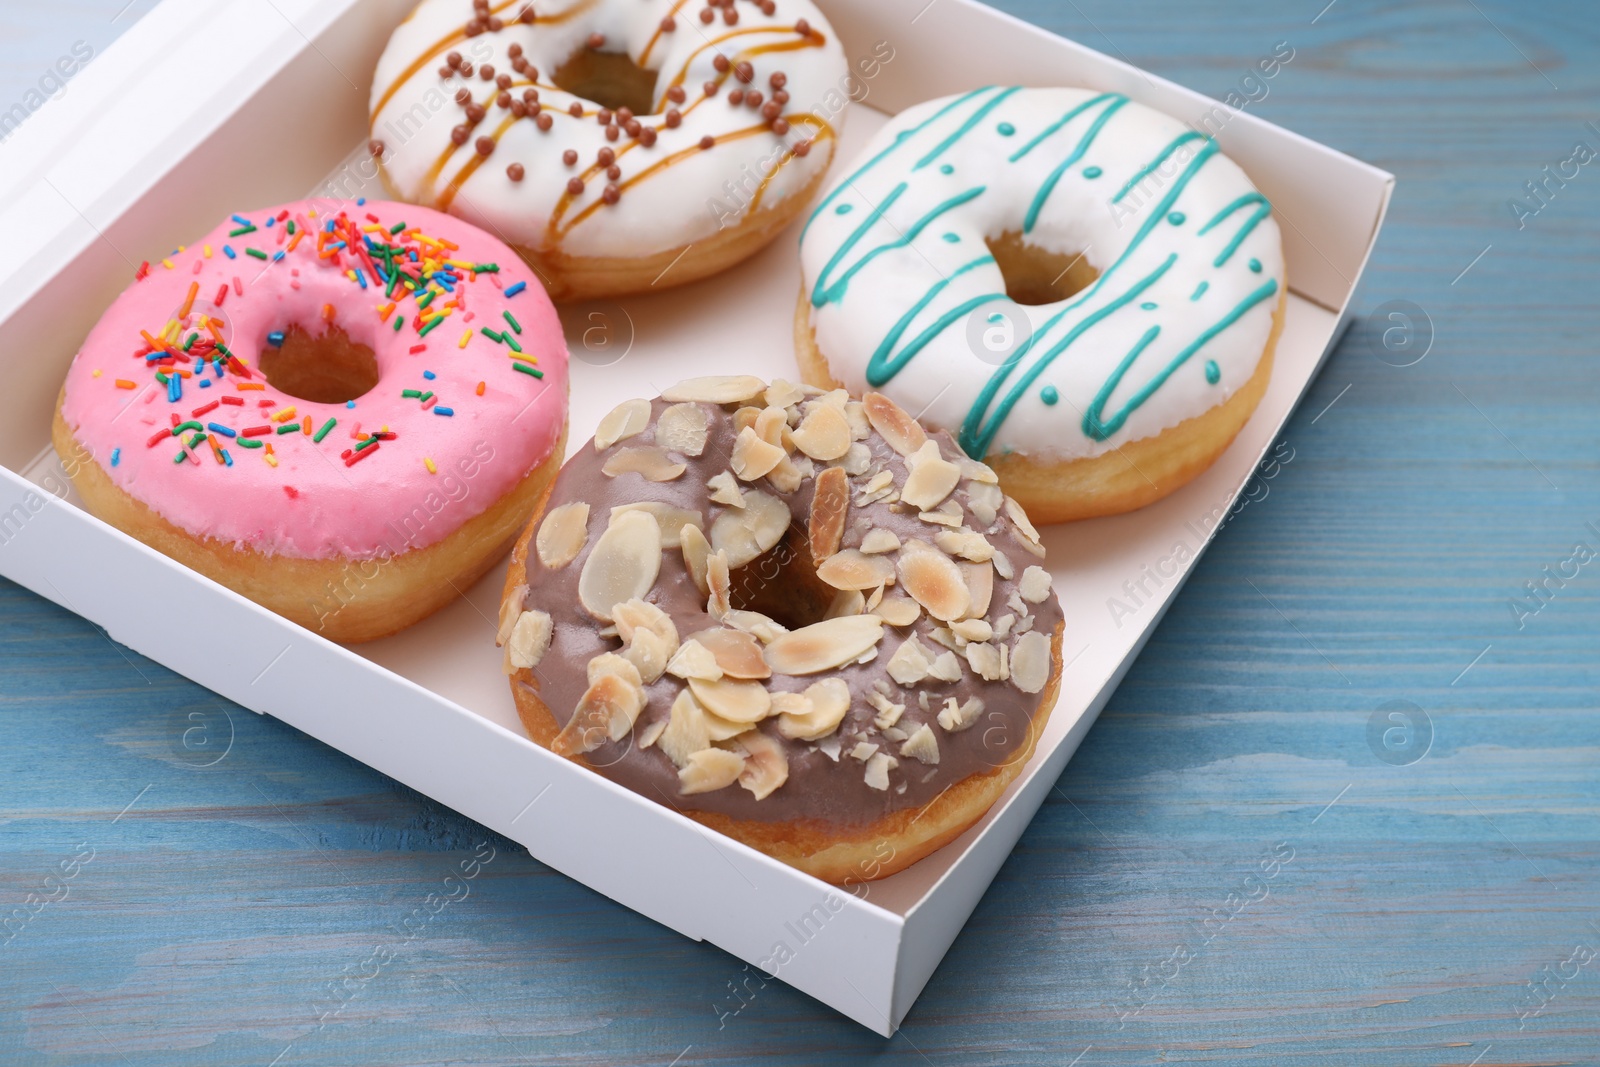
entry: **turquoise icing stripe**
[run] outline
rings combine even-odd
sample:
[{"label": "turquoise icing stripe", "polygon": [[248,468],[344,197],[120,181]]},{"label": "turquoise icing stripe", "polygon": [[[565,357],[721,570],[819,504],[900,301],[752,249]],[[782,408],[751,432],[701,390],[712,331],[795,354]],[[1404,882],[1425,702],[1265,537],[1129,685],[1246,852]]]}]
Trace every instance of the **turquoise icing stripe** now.
[{"label": "turquoise icing stripe", "polygon": [[1081,113],[1109,99],[1119,98],[1119,94],[1103,93],[1074,107],[1054,123],[1037,135],[1009,157],[1009,162],[1017,162],[1043,141],[1047,139]]},{"label": "turquoise icing stripe", "polygon": [[1142,181],[1161,166],[1178,148],[1192,140],[1201,139],[1205,136],[1195,131],[1187,131],[1169,143],[1155,159],[1143,167],[1116,193],[1111,202],[1118,203]]},{"label": "turquoise icing stripe", "polygon": [[1036,195],[1024,220],[1024,233],[1031,232],[1045,202],[1067,169],[1079,160],[1114,113],[1129,101],[1125,97],[1118,97],[1103,110],[1080,141],[1069,157],[1054,169]]},{"label": "turquoise icing stripe", "polygon": [[1093,440],[1104,441],[1121,428],[1132,413],[1144,402],[1183,364],[1213,338],[1232,325],[1249,310],[1278,291],[1276,279],[1269,279],[1250,294],[1221,319],[1208,328],[1179,353],[1108,421],[1101,419],[1104,406],[1140,353],[1153,339],[1159,328],[1152,328],[1123,360],[1104,384],[1085,413],[1082,424],[1083,432]]},{"label": "turquoise icing stripe", "polygon": [[1004,364],[991,378],[964,420],[958,440],[969,455],[976,458],[985,455],[999,429],[1016,403],[1043,371],[1079,337],[1099,322],[1135,299],[1161,277],[1177,259],[1177,254],[1172,252],[1159,267],[1106,305],[1087,316],[1029,368],[996,407],[995,413],[987,425],[982,423],[982,416],[1012,368],[1023,358],[1021,350]]},{"label": "turquoise icing stripe", "polygon": [[937,282],[901,317],[870,358],[866,371],[866,379],[871,386],[879,387],[887,382],[928,343],[952,323],[983,304],[1005,298],[1005,293],[986,294],[963,302],[920,333],[898,353],[892,354],[895,345],[917,316],[956,278],[983,265],[996,263],[992,256],[985,255],[965,264]]},{"label": "turquoise icing stripe", "polygon": [[837,185],[817,206],[810,215],[801,234],[801,242],[815,219],[845,190],[853,187],[853,182],[898,149],[903,144],[950,112],[977,97],[992,90],[993,86],[987,86],[959,96],[945,105],[924,121],[898,134],[894,142],[870,159]]},{"label": "turquoise icing stripe", "polygon": [[879,255],[892,249],[907,246],[931,223],[945,213],[981,195],[987,187],[979,186],[947,199],[919,219],[898,238],[875,247],[850,266],[837,281],[829,285],[827,278],[842,257],[895,200],[906,187],[902,182],[880,208],[876,210],[863,226],[857,229],[847,244],[838,251],[819,275],[812,297],[813,306],[820,306],[843,298],[853,277]]},{"label": "turquoise icing stripe", "polygon": [[1241,208],[1252,203],[1258,205],[1256,210],[1213,262],[1213,266],[1222,267],[1257,224],[1271,214],[1271,207],[1267,199],[1258,192],[1251,192],[1241,196],[1225,207],[1199,231],[1199,235],[1203,235]]},{"label": "turquoise icing stripe", "polygon": [[885,199],[884,203],[874,208],[867,218],[856,228],[829,260],[819,275],[817,283],[811,295],[812,306],[821,307],[826,301],[826,288],[824,280],[876,222],[887,208],[891,206],[907,188],[907,183],[900,182]]},{"label": "turquoise icing stripe", "polygon": [[912,169],[919,170],[935,160],[946,150],[961,139],[988,114],[1008,97],[1019,91],[1020,87],[1010,87],[1000,92],[978,109],[955,131],[916,163]]}]

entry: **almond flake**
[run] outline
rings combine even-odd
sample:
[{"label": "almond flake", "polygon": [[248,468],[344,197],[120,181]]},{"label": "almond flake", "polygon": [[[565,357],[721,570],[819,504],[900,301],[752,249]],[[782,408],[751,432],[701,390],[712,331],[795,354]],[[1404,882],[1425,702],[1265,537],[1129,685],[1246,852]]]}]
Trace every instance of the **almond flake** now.
[{"label": "almond flake", "polygon": [[1052,658],[1051,639],[1042,633],[1036,631],[1022,635],[1013,646],[1011,680],[1021,691],[1031,694],[1040,692],[1048,680],[1052,669]]},{"label": "almond flake", "polygon": [[709,588],[707,607],[707,613],[720,620],[731,610],[731,584],[729,568],[726,556],[723,552],[717,551],[710,554],[707,560],[707,584]]},{"label": "almond flake", "polygon": [[507,661],[516,669],[529,669],[537,667],[550,645],[553,627],[551,616],[543,611],[523,611],[517,619],[509,636]]},{"label": "almond flake", "polygon": [[611,410],[599,423],[594,438],[594,445],[597,452],[607,449],[617,442],[636,435],[644,430],[648,424],[651,412],[650,401],[642,399],[629,399]]},{"label": "almond flake", "polygon": [[875,615],[856,615],[827,620],[797,629],[781,636],[765,648],[765,660],[775,673],[794,675],[814,674],[840,667],[875,649],[882,635],[882,620]]},{"label": "almond flake", "polygon": [[743,508],[745,504],[744,496],[731,471],[722,471],[707,481],[707,488],[712,490],[709,498],[713,501],[733,508]]},{"label": "almond flake", "polygon": [[691,457],[699,457],[704,450],[708,435],[708,419],[705,409],[694,403],[673,404],[664,409],[657,421],[654,437],[657,446]]},{"label": "almond flake", "polygon": [[1016,621],[1016,616],[1008,613],[995,620],[993,626],[994,638],[1002,640],[1006,639],[1010,634],[1012,628]]},{"label": "almond flake", "polygon": [[921,606],[915,601],[908,597],[896,595],[883,597],[873,610],[889,625],[904,627],[912,625],[921,615]]},{"label": "almond flake", "polygon": [[748,723],[758,722],[767,715],[771,707],[771,698],[760,682],[736,680],[726,677],[717,681],[690,679],[688,684],[696,699],[707,711],[733,722]]},{"label": "almond flake", "polygon": [[787,453],[766,476],[771,486],[780,493],[787,495],[798,491],[803,481],[801,470]]},{"label": "almond flake", "polygon": [[1002,503],[1003,494],[997,485],[973,482],[967,485],[967,498],[968,506],[981,527],[987,529],[994,524]]},{"label": "almond flake", "polygon": [[716,681],[723,677],[723,672],[714,655],[706,646],[696,639],[692,638],[682,644],[669,661],[666,668],[666,672],[683,679],[697,678],[708,681]]},{"label": "almond flake", "polygon": [[1004,580],[1011,580],[1014,576],[1014,566],[1010,558],[1002,553],[997,553],[991,562],[997,574]]},{"label": "almond flake", "polygon": [[661,557],[661,531],[657,520],[648,512],[632,511],[617,516],[597,540],[584,565],[578,581],[578,597],[581,604],[593,617],[610,622],[613,608],[622,602],[643,597],[653,586],[659,573]]},{"label": "almond flake", "polygon": [[902,643],[887,663],[885,668],[890,677],[903,686],[913,686],[926,678],[932,665],[932,658],[914,633]]},{"label": "almond flake", "polygon": [[741,609],[733,609],[726,612],[722,620],[727,625],[755,637],[764,643],[769,643],[789,631],[768,616],[759,612]]},{"label": "almond flake", "polygon": [[849,450],[852,443],[851,427],[843,411],[835,405],[816,402],[791,434],[796,448],[814,460],[829,461],[843,457]]},{"label": "almond flake", "polygon": [[506,593],[500,606],[495,646],[503,646],[509,638],[522,613],[528,590],[527,583],[521,583]]},{"label": "almond flake", "polygon": [[652,747],[664,731],[668,724],[668,719],[657,719],[641,730],[638,735],[638,748],[645,749]]},{"label": "almond flake", "polygon": [[742,403],[759,396],[768,386],[760,378],[745,376],[705,376],[688,379],[670,387],[661,394],[662,398],[670,402],[701,402],[719,404]]},{"label": "almond flake", "polygon": [[744,566],[769,550],[781,540],[791,521],[790,509],[781,499],[757,489],[751,489],[745,495],[745,508],[722,511],[712,523],[709,538],[712,548],[726,554],[728,568],[735,569]]},{"label": "almond flake", "polygon": [[762,648],[750,634],[734,629],[719,628],[700,631],[690,639],[706,649],[721,672],[731,678],[746,680],[761,680],[771,677],[771,672],[763,656]]},{"label": "almond flake", "polygon": [[850,400],[845,404],[844,411],[851,428],[851,436],[856,441],[863,441],[871,434],[871,425],[866,415],[863,404],[859,401]]},{"label": "almond flake", "polygon": [[940,505],[955,488],[960,479],[960,468],[942,457],[937,442],[930,439],[906,459],[908,475],[901,492],[901,499],[922,511],[930,511]]},{"label": "almond flake", "polygon": [[864,762],[877,752],[880,746],[863,741],[858,743],[848,752],[851,757]]},{"label": "almond flake", "polygon": [[587,540],[587,523],[591,506],[585,502],[575,502],[552,509],[542,520],[535,539],[536,552],[541,563],[548,569],[557,570],[564,568],[580,553]]},{"label": "almond flake", "polygon": [[921,426],[896,404],[880,392],[866,393],[862,400],[865,414],[873,427],[894,450],[903,456],[909,456],[922,447],[927,437]]},{"label": "almond flake", "polygon": [[990,681],[1000,680],[1002,676],[1002,666],[1000,653],[994,645],[987,643],[971,643],[966,646],[965,653],[969,667],[983,678]]},{"label": "almond flake", "polygon": [[885,557],[867,555],[855,549],[845,549],[827,557],[817,567],[816,574],[819,579],[835,589],[848,590],[864,590],[874,588],[894,580],[895,574],[895,564]]},{"label": "almond flake", "polygon": [[1007,514],[1021,534],[1024,547],[1037,556],[1042,558],[1045,554],[1036,529],[1019,503],[1009,496],[1004,496],[1004,506]]},{"label": "almond flake", "polygon": [[960,732],[971,727],[982,713],[984,706],[982,701],[975,696],[958,705],[956,698],[949,698],[937,717],[939,725],[948,732]]},{"label": "almond flake", "polygon": [[994,470],[985,463],[972,459],[961,452],[957,452],[956,461],[962,472],[962,476],[975,483],[991,485],[998,485],[999,480]]},{"label": "almond flake", "polygon": [[679,647],[679,637],[674,623],[662,609],[644,600],[635,599],[616,606],[613,612],[619,634],[626,644],[621,655],[638,669],[644,684],[650,684],[659,678]]},{"label": "almond flake", "polygon": [[938,765],[940,756],[937,738],[925,722],[909,737],[899,750],[901,756],[913,758],[926,765]]},{"label": "almond flake", "polygon": [[849,484],[844,471],[838,468],[827,468],[817,476],[808,521],[808,540],[812,558],[819,561],[828,558],[838,551],[846,522],[849,505]]},{"label": "almond flake", "polygon": [[808,395],[807,388],[782,379],[775,379],[767,388],[763,397],[765,404],[770,407],[786,408],[800,402]]},{"label": "almond flake", "polygon": [[663,549],[676,549],[681,547],[682,528],[687,525],[703,530],[703,518],[700,512],[662,502],[646,501],[615,506],[611,509],[610,517],[613,521],[618,514],[630,511],[644,511],[655,517],[661,530]]},{"label": "almond flake", "polygon": [[887,730],[896,724],[905,711],[906,704],[893,702],[882,694],[875,691],[867,695],[868,702],[878,713],[874,720],[874,725],[880,730]]},{"label": "almond flake", "polygon": [[[931,616],[942,621],[949,621],[961,617],[971,605],[971,596],[959,568],[950,558],[924,545],[921,551],[901,551],[898,561],[898,571],[902,586]],[[910,542],[907,548],[919,542]]]},{"label": "almond flake", "polygon": [[[779,711],[778,731],[784,736],[793,739],[812,741],[825,737],[836,730],[850,706],[850,694],[847,684],[841,678],[825,678],[809,686],[802,694],[810,708],[807,712]],[[777,708],[776,694],[774,700]]]},{"label": "almond flake", "polygon": [[768,475],[786,455],[782,447],[763,441],[754,428],[745,428],[739,432],[734,444],[730,461],[733,472],[743,481],[752,482]]},{"label": "almond flake", "polygon": [[989,623],[980,618],[972,618],[958,621],[951,624],[951,629],[953,633],[965,640],[973,642],[986,642],[992,639],[994,633],[993,629]]},{"label": "almond flake", "polygon": [[959,530],[939,531],[934,538],[935,544],[945,552],[971,562],[988,562],[996,551],[984,536],[964,528]]},{"label": "almond flake", "polygon": [[867,609],[865,598],[860,590],[845,589],[836,592],[823,616],[824,619],[829,619],[866,613]]},{"label": "almond flake", "polygon": [[609,477],[616,477],[628,473],[635,473],[649,481],[656,482],[671,481],[681,476],[687,469],[685,464],[673,462],[661,448],[655,446],[624,447],[611,454],[602,467],[602,472]]},{"label": "almond flake", "polygon": [[739,408],[734,414],[733,423],[733,429],[735,436],[747,428],[753,429],[762,409],[757,407],[748,406]]},{"label": "almond flake", "polygon": [[690,754],[687,765],[679,771],[680,795],[691,795],[719,790],[731,785],[745,772],[746,760],[742,755],[727,750],[710,748]]},{"label": "almond flake", "polygon": [[989,563],[960,563],[958,566],[969,592],[970,603],[966,614],[972,617],[980,618],[987,614],[992,597],[993,589],[994,567]]},{"label": "almond flake", "polygon": [[752,428],[757,436],[766,443],[787,450],[785,446],[785,432],[787,428],[788,412],[782,407],[767,406],[760,411]]},{"label": "almond flake", "polygon": [[619,740],[628,733],[644,705],[644,694],[638,685],[618,674],[608,673],[599,676],[582,695],[571,718],[552,743],[552,750],[563,757],[594,751],[608,740]]},{"label": "almond flake", "polygon": [[961,662],[953,651],[946,650],[935,659],[929,670],[929,677],[946,682],[959,682],[962,677],[962,671]]},{"label": "almond flake", "polygon": [[1049,597],[1052,590],[1052,579],[1049,572],[1039,566],[1029,566],[1022,574],[1018,584],[1018,591],[1025,601],[1035,604],[1041,603]]},{"label": "almond flake", "polygon": [[702,593],[708,592],[707,569],[710,545],[699,527],[691,526],[679,530],[680,546],[686,569],[697,588]]},{"label": "almond flake", "polygon": [[750,731],[733,740],[728,747],[744,757],[744,768],[736,780],[759,801],[764,799],[787,781],[789,772],[788,761],[782,746],[776,741],[758,731]]},{"label": "almond flake", "polygon": [[850,447],[841,465],[842,469],[849,475],[853,477],[865,474],[872,462],[872,454],[868,446],[858,440]]},{"label": "almond flake", "polygon": [[698,703],[688,689],[682,689],[674,701],[666,727],[656,740],[663,752],[680,768],[686,765],[694,752],[707,748],[714,742],[729,739],[752,728],[747,724],[730,722],[708,712]]},{"label": "almond flake", "polygon": [[898,761],[892,757],[880,752],[873,755],[867,762],[864,778],[865,784],[876,790],[887,790],[889,783],[889,772],[898,766]]},{"label": "almond flake", "polygon": [[860,552],[871,554],[877,554],[895,551],[901,547],[900,539],[893,531],[886,528],[879,527],[871,530],[865,535],[860,546]]}]

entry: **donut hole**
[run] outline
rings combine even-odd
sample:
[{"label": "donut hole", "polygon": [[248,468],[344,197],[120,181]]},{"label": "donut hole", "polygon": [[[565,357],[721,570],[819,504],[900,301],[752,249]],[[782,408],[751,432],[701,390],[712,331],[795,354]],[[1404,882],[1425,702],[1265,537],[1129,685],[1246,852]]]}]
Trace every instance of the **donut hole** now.
[{"label": "donut hole", "polygon": [[641,67],[626,53],[606,52],[583,48],[563,63],[552,73],[552,80],[556,86],[578,97],[614,111],[625,107],[637,116],[656,112],[655,91],[658,72]]},{"label": "donut hole", "polygon": [[1094,283],[1099,275],[1082,253],[1072,255],[1051,251],[1025,241],[1021,233],[1009,232],[986,242],[1004,278],[1007,296],[1017,304],[1034,306],[1054,303],[1065,300]]},{"label": "donut hole", "polygon": [[259,368],[274,389],[297,399],[318,403],[341,403],[359,398],[377,385],[379,380],[378,364],[372,348],[352,340],[340,327],[334,326],[315,336],[298,326],[290,326],[283,331],[283,343],[279,346],[266,345],[258,355]]},{"label": "donut hole", "polygon": [[762,556],[730,572],[730,603],[734,609],[761,612],[791,630],[823,621],[837,592],[818,578],[805,533],[792,525],[781,542]]}]

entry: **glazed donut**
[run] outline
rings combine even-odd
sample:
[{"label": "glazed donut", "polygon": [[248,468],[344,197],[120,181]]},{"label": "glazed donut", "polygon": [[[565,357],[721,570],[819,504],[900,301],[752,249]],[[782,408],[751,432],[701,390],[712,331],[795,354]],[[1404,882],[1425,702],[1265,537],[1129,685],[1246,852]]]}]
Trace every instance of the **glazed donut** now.
[{"label": "glazed donut", "polygon": [[559,320],[535,277],[501,242],[459,220],[412,205],[311,200],[236,216],[152,268],[148,262],[92,329],[70,366],[53,421],[53,444],[89,511],[129,535],[283,616],[339,642],[367,641],[410,625],[452,600],[503,555],[547,489],[563,457],[567,408],[567,357]]},{"label": "glazed donut", "polygon": [[1033,526],[986,466],[963,457],[945,433],[931,435],[879,393],[855,402],[845,394],[747,376],[686,380],[653,400],[629,400],[611,412],[558,476],[547,510],[513,549],[498,632],[520,717],[533,740],[701,823],[834,884],[861,882],[897,872],[955,838],[987,811],[1029,758],[1059,689],[1062,616]]},{"label": "glazed donut", "polygon": [[797,355],[805,380],[817,385],[881,389],[929,425],[950,429],[968,456],[988,462],[1036,522],[1057,522],[1132,510],[1170,493],[1206,469],[1242,429],[1266,389],[1286,295],[1280,234],[1267,201],[1211,138],[1119,94],[1075,89],[988,88],[911,107],[881,129],[856,168],[817,206],[802,235],[803,284],[796,320]]},{"label": "glazed donut", "polygon": [[685,0],[425,0],[395,32],[378,64],[370,101],[371,149],[394,196],[460,215],[499,234],[539,271],[555,300],[576,300],[665,288],[716,273],[758,251],[800,212],[818,190],[835,150],[842,114],[823,102],[836,100],[850,70],[831,26],[810,0],[722,1],[692,6]]}]

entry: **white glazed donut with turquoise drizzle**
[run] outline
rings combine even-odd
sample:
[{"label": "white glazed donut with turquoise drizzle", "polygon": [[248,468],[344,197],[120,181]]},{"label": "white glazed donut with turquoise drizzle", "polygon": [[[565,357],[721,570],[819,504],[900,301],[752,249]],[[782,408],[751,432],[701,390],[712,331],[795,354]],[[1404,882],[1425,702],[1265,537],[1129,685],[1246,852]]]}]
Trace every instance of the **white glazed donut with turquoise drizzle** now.
[{"label": "white glazed donut with turquoise drizzle", "polygon": [[[973,458],[1021,455],[1048,464],[1091,458],[1164,431],[1221,405],[1253,377],[1274,335],[1274,315],[1285,285],[1280,234],[1268,202],[1215,142],[1179,121],[1117,94],[1070,89],[989,88],[913,106],[888,123],[813,213],[802,235],[801,252],[809,325],[833,377],[853,391],[879,389],[928,424],[950,430]],[[987,243],[1005,234],[1051,254],[1084,258],[1098,275],[1087,287],[1053,303],[1025,306],[1009,301],[1004,276]],[[1000,315],[1026,324],[1009,355],[973,342]]]}]

